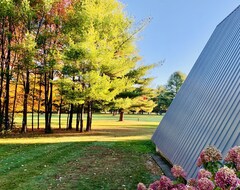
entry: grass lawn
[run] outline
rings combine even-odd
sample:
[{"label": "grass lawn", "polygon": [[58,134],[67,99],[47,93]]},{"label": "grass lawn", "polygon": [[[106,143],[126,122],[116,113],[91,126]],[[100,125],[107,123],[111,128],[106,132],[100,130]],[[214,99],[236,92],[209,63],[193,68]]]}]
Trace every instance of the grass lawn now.
[{"label": "grass lawn", "polygon": [[[151,115],[125,115],[125,122],[118,122],[118,116],[113,116],[106,114],[95,114],[93,122],[93,132],[81,134],[74,131],[56,132],[52,134],[45,135],[41,134],[36,135],[30,132],[27,136],[5,137],[0,138],[0,189],[7,190],[17,189],[21,190],[48,189],[63,189],[96,190],[100,189],[113,190],[122,189],[135,190],[139,181],[148,184],[160,176],[161,172],[149,155],[155,153],[155,149],[150,139],[161,119],[161,116]],[[53,115],[53,125],[57,126],[54,122],[57,122],[57,115]],[[19,124],[21,117],[15,121]]]}]

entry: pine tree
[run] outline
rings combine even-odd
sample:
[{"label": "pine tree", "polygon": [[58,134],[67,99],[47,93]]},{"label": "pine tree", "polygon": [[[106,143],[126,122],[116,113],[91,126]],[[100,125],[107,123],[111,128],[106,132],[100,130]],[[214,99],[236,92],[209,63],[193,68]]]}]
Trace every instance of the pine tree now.
[{"label": "pine tree", "polygon": [[[86,104],[87,110],[87,123],[86,130],[91,131],[92,115],[91,108],[94,102],[98,101],[109,102],[113,100],[116,95],[125,90],[132,85],[132,81],[125,76],[128,72],[136,66],[137,58],[135,47],[132,42],[134,38],[130,37],[129,29],[131,25],[131,21],[124,15],[122,5],[118,2],[114,0],[84,0],[75,3],[73,14],[69,15],[70,20],[66,23],[65,32],[69,35],[65,56],[65,65],[64,70],[65,76],[71,79],[77,79],[72,81],[71,89],[67,90],[68,94],[63,97],[71,97],[72,104],[75,101],[75,105]],[[70,83],[68,80],[66,84]]]}]

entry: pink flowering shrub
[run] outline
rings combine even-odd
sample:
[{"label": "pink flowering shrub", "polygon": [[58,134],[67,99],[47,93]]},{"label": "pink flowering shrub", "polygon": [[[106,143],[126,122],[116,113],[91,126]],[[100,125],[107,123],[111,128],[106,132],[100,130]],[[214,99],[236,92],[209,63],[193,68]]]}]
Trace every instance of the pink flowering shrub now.
[{"label": "pink flowering shrub", "polygon": [[187,185],[190,187],[195,187],[196,188],[198,184],[197,180],[193,178],[191,178],[187,181]]},{"label": "pink flowering shrub", "polygon": [[209,146],[201,152],[197,162],[197,166],[202,166],[200,165],[204,164],[211,162],[214,162],[222,160],[222,156],[221,153],[216,147],[212,146]]},{"label": "pink flowering shrub", "polygon": [[215,186],[213,182],[209,179],[204,177],[204,178],[199,179],[198,182],[198,189],[201,190],[213,190]]},{"label": "pink flowering shrub", "polygon": [[138,190],[147,190],[146,186],[142,183],[139,183],[137,187]]},{"label": "pink flowering shrub", "polygon": [[236,146],[232,148],[231,148],[228,153],[224,160],[228,165],[228,166],[237,170],[240,171],[240,146]]},{"label": "pink flowering shrub", "polygon": [[150,184],[148,188],[143,184],[141,183],[138,184],[138,190],[240,190],[240,181],[239,177],[240,171],[240,146],[236,146],[229,150],[224,160],[224,164],[221,163],[222,157],[221,152],[213,146],[209,146],[201,152],[199,157],[197,161],[197,166],[200,167],[202,166],[198,173],[197,179],[192,179],[186,180],[186,173],[181,166],[175,165],[172,167],[171,171],[173,175],[176,179],[173,181],[167,177],[163,176],[158,180]]},{"label": "pink flowering shrub", "polygon": [[200,155],[197,160],[197,165],[198,167],[203,166],[203,168],[207,170],[213,174],[217,172],[218,170],[222,165],[220,161],[222,160],[222,155],[220,151],[216,148],[212,146],[209,146],[200,153]]},{"label": "pink flowering shrub", "polygon": [[235,188],[239,179],[237,177],[234,171],[234,170],[231,169],[227,167],[224,167],[220,169],[219,170],[216,174],[215,177],[215,181],[217,186],[223,189],[228,189],[230,187]]},{"label": "pink flowering shrub", "polygon": [[211,179],[210,178],[212,177],[212,173],[207,170],[203,169],[200,169],[198,173],[198,179],[205,178]]},{"label": "pink flowering shrub", "polygon": [[[164,176],[162,176],[159,181],[159,185],[158,188],[156,188],[156,190],[161,189],[166,190],[171,189],[173,185],[173,183],[168,177]],[[152,188],[154,190],[155,190],[155,189]],[[150,187],[151,188],[151,184]]]},{"label": "pink flowering shrub", "polygon": [[179,177],[186,178],[186,173],[181,166],[175,165],[174,165],[171,170],[172,173],[174,177],[178,178]]}]

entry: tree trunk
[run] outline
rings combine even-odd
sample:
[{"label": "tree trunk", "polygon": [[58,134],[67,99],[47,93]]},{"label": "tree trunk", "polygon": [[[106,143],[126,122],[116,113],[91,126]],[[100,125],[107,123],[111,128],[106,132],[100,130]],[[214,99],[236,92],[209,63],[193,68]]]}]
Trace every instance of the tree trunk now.
[{"label": "tree trunk", "polygon": [[0,89],[0,130],[2,130],[3,118],[3,116],[2,109],[3,111],[2,106],[2,91],[3,87],[4,75],[3,66],[4,68],[3,63],[1,63],[1,74]]},{"label": "tree trunk", "polygon": [[12,116],[11,129],[13,129],[14,117],[16,104],[17,90],[19,78],[19,67],[18,70],[16,81],[14,95],[14,100],[13,105]]},{"label": "tree trunk", "polygon": [[69,106],[68,112],[66,125],[66,129],[68,129],[69,124],[69,120],[70,110],[71,106]]},{"label": "tree trunk", "polygon": [[83,132],[83,122],[84,108],[84,104],[81,105],[80,118],[80,132]]},{"label": "tree trunk", "polygon": [[[49,116],[48,117],[48,133],[51,132],[52,132],[51,125],[52,112],[52,108],[53,98],[52,99],[53,95],[53,84],[54,83],[50,82],[50,94],[48,104],[48,110],[49,108],[48,112]],[[52,82],[53,79],[53,69],[50,74],[50,78]]]},{"label": "tree trunk", "polygon": [[26,79],[24,87],[24,95],[23,110],[23,114],[22,127],[21,131],[22,133],[26,133],[27,131],[27,105],[28,101],[27,103],[29,92],[29,76],[30,74],[28,69],[27,68],[26,75]]},{"label": "tree trunk", "polygon": [[61,95],[61,98],[59,108],[59,129],[61,129],[61,120],[62,108],[62,104],[63,100]]},{"label": "tree trunk", "polygon": [[92,108],[92,102],[90,102],[91,111],[90,114],[90,130],[92,130],[92,113],[93,115]]},{"label": "tree trunk", "polygon": [[[6,64],[6,79],[5,94],[6,92],[5,97],[5,118],[4,118],[5,120],[4,125],[5,125],[4,129],[7,130],[11,129],[10,128],[9,117],[9,99],[10,83],[10,63],[11,51],[9,48],[8,53]],[[9,45],[10,47],[10,43],[9,41]]]},{"label": "tree trunk", "polygon": [[42,74],[40,74],[40,79],[39,86],[40,84],[39,88],[39,92],[38,107],[38,113],[37,124],[38,122],[37,127],[39,130],[40,126],[40,108],[42,97],[41,99],[42,87]]},{"label": "tree trunk", "polygon": [[90,102],[92,101],[88,102],[87,111],[87,119],[86,130],[87,132],[91,131],[92,117],[92,102]]},{"label": "tree trunk", "polygon": [[[71,131],[72,127],[73,115],[74,110],[73,112],[74,106],[75,105],[71,104],[69,116],[69,122],[68,129],[70,129]],[[73,75],[72,79],[73,83],[75,81],[75,77]],[[74,87],[72,87],[72,90],[74,90]]]},{"label": "tree trunk", "polygon": [[35,95],[36,80],[36,68],[34,71],[34,83],[32,97],[32,132],[34,129],[34,109]]},{"label": "tree trunk", "polygon": [[13,19],[9,18],[9,33],[7,37],[8,44],[7,49],[8,49],[7,53],[7,57],[5,65],[6,69],[6,79],[5,94],[6,92],[5,99],[5,130],[9,130],[10,129],[9,116],[9,100],[10,84],[10,70],[11,54],[11,47],[12,35],[11,35],[13,32],[12,24],[12,20]]},{"label": "tree trunk", "polygon": [[47,72],[45,72],[44,77],[44,81],[45,87],[44,85],[45,90],[44,88],[45,92],[45,97],[44,101],[45,109],[45,133],[50,133],[49,128],[49,123],[48,125],[49,119],[49,112],[48,114],[49,109],[48,106],[49,106],[48,102],[49,86],[49,82],[47,74]]},{"label": "tree trunk", "polygon": [[124,110],[122,109],[121,108],[120,113],[119,121],[124,121]]},{"label": "tree trunk", "polygon": [[72,103],[70,107],[69,118],[68,129],[71,130],[72,128],[73,114],[74,109],[73,111],[74,106]]},{"label": "tree trunk", "polygon": [[76,120],[76,131],[79,131],[80,117],[81,111],[81,107],[78,103],[77,107]]},{"label": "tree trunk", "polygon": [[5,42],[4,38],[5,30],[4,32],[5,25],[5,21],[6,20],[2,19],[2,25],[1,30],[2,28],[1,35],[1,70],[0,77],[1,75],[0,88],[0,130],[2,130],[3,118],[3,111],[4,109],[2,103],[3,86],[4,78],[4,70],[5,54],[5,48],[4,46]]}]

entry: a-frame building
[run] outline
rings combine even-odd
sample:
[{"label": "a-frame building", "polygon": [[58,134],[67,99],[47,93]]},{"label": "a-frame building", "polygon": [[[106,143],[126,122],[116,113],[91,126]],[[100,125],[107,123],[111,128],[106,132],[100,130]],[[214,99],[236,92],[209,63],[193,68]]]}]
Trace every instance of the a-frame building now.
[{"label": "a-frame building", "polygon": [[197,158],[202,150],[209,145],[213,145],[222,151],[224,156],[230,148],[236,145],[240,145],[240,5],[217,26],[211,37],[200,55],[184,83],[172,103],[163,119],[154,134],[152,140],[163,155],[169,159],[172,164],[179,164],[185,169],[189,177],[195,177],[198,169],[196,165]]}]

